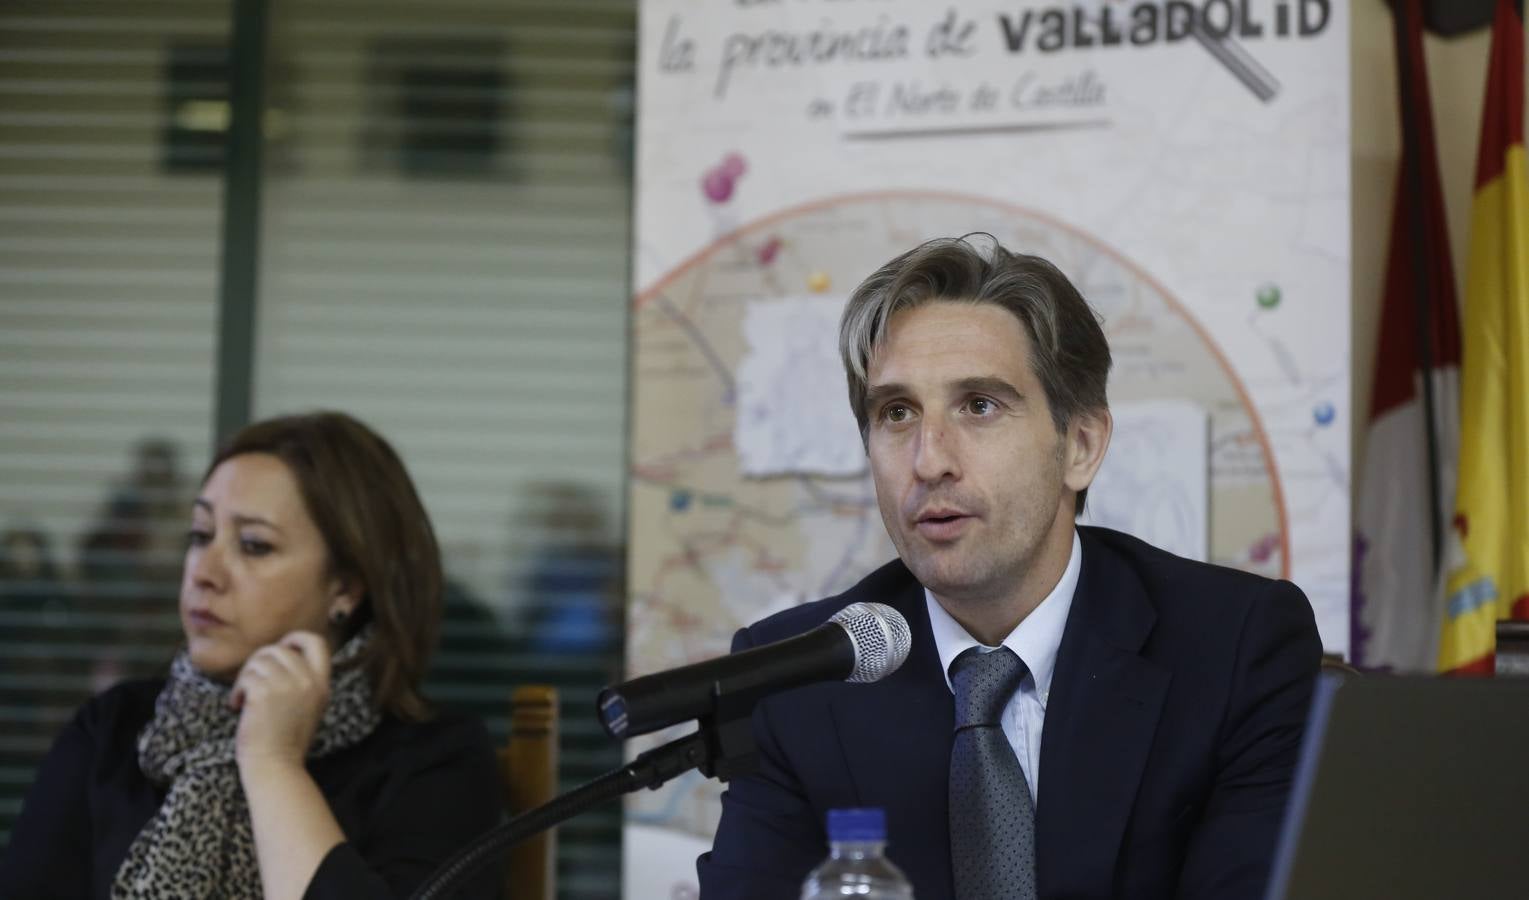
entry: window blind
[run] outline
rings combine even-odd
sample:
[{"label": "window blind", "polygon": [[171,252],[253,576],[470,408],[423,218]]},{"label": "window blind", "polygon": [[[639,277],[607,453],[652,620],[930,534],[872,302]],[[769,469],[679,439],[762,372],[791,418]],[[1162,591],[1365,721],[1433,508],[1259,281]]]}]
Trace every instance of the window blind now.
[{"label": "window blind", "polygon": [[[211,433],[221,190],[217,141],[207,142],[206,122],[186,117],[180,143],[168,139],[178,109],[174,91],[202,78],[172,71],[176,48],[213,48],[210,63],[217,69],[230,22],[228,3],[161,0],[133,4],[131,16],[113,3],[12,0],[0,7],[0,846],[4,846],[37,763],[76,707],[93,692],[120,678],[162,671],[180,638],[175,602],[190,490],[208,455]],[[168,160],[181,150],[205,164],[177,170]],[[217,96],[203,94],[202,114],[216,115]]]},{"label": "window blind", "polygon": [[[593,693],[620,672],[628,240],[635,2],[313,1],[271,4],[254,391],[257,417],[316,408],[345,409],[373,425],[399,448],[420,488],[447,556],[448,622],[427,689],[442,704],[481,714],[497,740],[505,737],[509,694],[517,683],[553,683],[562,689],[564,788],[618,765],[621,752],[594,725]],[[186,512],[212,441],[229,3],[115,3],[15,0],[0,9],[0,533],[0,847],[49,740],[85,696],[122,676],[159,672],[180,638],[175,601]],[[619,894],[619,810],[614,808],[573,821],[560,832],[560,896],[607,897]]]},{"label": "window blind", "polygon": [[[620,764],[620,749],[601,733],[593,716],[595,692],[619,673],[629,241],[631,88],[634,65],[635,4],[404,0],[313,0],[273,6],[269,88],[281,140],[270,155],[264,198],[255,373],[257,415],[339,407],[374,425],[396,445],[416,479],[443,547],[450,586],[445,634],[429,686],[435,700],[482,715],[497,740],[506,736],[509,694],[517,683],[552,683],[562,697],[562,776],[565,790]],[[620,810],[613,805],[564,825],[559,838],[559,892],[562,897],[618,896]]]}]

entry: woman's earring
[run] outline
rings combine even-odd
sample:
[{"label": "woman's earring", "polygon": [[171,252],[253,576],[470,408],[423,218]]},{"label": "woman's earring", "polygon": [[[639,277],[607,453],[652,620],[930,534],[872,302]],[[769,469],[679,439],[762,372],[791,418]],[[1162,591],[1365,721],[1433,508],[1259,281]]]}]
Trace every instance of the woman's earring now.
[{"label": "woman's earring", "polygon": [[343,609],[337,608],[331,611],[329,618],[332,625],[336,627],[344,626],[349,617],[349,612]]}]

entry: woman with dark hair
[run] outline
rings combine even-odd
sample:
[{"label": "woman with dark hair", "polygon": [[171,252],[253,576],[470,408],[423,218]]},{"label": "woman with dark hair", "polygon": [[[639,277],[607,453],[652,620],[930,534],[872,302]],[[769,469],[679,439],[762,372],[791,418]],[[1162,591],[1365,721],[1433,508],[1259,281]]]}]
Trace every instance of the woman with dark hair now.
[{"label": "woman with dark hair", "polygon": [[[29,792],[0,869],[0,897],[222,898],[381,897],[405,895],[462,845],[497,822],[499,791],[492,749],[480,722],[431,714],[418,690],[442,617],[442,572],[436,539],[413,485],[394,449],[365,426],[342,413],[320,413],[262,421],[240,431],[210,464],[193,509],[178,605],[186,642],[165,679],[124,683],[87,702],[56,742]],[[496,882],[488,876],[472,896],[494,896]]]}]

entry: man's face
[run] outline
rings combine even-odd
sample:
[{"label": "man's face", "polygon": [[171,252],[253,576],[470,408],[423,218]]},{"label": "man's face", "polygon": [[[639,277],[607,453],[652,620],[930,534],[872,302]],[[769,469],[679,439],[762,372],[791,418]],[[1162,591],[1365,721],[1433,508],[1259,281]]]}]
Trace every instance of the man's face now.
[{"label": "man's face", "polygon": [[1014,595],[1041,549],[1064,533],[1069,545],[1073,505],[1067,441],[1055,428],[1045,394],[1030,365],[1031,342],[1021,322],[1007,310],[992,304],[934,302],[896,313],[890,320],[885,343],[873,352],[868,369],[867,445],[878,501],[887,530],[900,556],[920,582],[942,599],[976,601]]}]

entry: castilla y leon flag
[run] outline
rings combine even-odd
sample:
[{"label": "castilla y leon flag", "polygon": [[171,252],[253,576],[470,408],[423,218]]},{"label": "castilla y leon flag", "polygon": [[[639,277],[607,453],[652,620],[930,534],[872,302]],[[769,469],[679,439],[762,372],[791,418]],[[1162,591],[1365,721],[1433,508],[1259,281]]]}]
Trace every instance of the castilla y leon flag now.
[{"label": "castilla y leon flag", "polygon": [[1529,406],[1529,212],[1529,189],[1524,140],[1524,28],[1522,12],[1512,0],[1498,0],[1494,21],[1477,169],[1466,292],[1462,378],[1461,448],[1455,510],[1445,558],[1448,577],[1438,660],[1441,671],[1463,674],[1490,674],[1493,666],[1496,620],[1529,617]]},{"label": "castilla y leon flag", "polygon": [[1356,513],[1350,656],[1357,665],[1401,671],[1433,671],[1442,615],[1441,550],[1454,497],[1453,480],[1458,446],[1460,335],[1455,286],[1424,57],[1421,0],[1400,0],[1394,7],[1400,117],[1403,132],[1402,159],[1395,186],[1369,422]]}]

